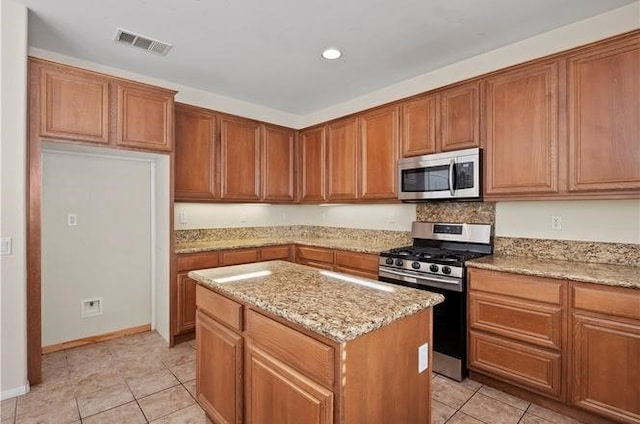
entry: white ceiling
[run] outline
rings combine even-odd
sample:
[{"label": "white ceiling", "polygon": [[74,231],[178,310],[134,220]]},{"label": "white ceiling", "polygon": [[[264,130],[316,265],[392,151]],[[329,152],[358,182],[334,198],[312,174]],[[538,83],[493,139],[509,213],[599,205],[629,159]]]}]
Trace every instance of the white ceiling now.
[{"label": "white ceiling", "polygon": [[[305,115],[461,60],[633,2],[633,0],[284,0],[17,0],[29,8],[29,45],[38,48],[192,87],[293,114]],[[114,43],[113,38],[117,27],[174,44],[166,58]],[[336,61],[326,61],[319,56],[327,45],[343,49],[343,57]]]}]

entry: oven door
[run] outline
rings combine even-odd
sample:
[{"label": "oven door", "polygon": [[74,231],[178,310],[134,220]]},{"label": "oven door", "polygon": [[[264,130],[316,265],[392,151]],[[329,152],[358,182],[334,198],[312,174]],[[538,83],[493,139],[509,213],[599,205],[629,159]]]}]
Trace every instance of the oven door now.
[{"label": "oven door", "polygon": [[462,367],[460,379],[466,377],[466,352],[467,348],[466,337],[466,292],[463,280],[458,280],[460,291],[452,290],[447,283],[443,284],[439,275],[430,284],[429,277],[422,276],[417,279],[412,276],[406,276],[402,282],[401,276],[389,273],[396,270],[386,270],[380,266],[379,271],[379,280],[385,282],[441,294],[445,296],[445,301],[433,307],[433,350],[447,356],[459,360]]}]

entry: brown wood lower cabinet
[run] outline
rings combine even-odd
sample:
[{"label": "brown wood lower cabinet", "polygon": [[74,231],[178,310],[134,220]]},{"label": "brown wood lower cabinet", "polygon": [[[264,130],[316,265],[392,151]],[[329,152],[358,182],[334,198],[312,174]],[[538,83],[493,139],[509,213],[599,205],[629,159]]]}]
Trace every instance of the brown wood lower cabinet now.
[{"label": "brown wood lower cabinet", "polygon": [[[197,322],[196,397],[211,420],[217,423],[291,424],[368,423],[428,423],[430,415],[431,371],[418,372],[418,348],[431,340],[432,309],[427,309],[344,343],[339,343],[247,305],[199,285],[196,290]],[[429,350],[429,364],[432,358]]]},{"label": "brown wood lower cabinet", "polygon": [[365,278],[377,280],[378,276],[378,260],[379,256],[376,254],[370,254],[316,247],[304,246],[296,246],[296,263],[302,264],[328,270],[345,273]]},{"label": "brown wood lower cabinet", "polygon": [[532,399],[552,399],[557,402],[542,401],[547,405],[590,422],[603,422],[603,418],[626,423],[640,423],[640,292],[636,289],[574,282],[477,269],[468,270],[469,282],[469,367],[475,377],[507,384],[500,387],[525,397],[530,394]]}]

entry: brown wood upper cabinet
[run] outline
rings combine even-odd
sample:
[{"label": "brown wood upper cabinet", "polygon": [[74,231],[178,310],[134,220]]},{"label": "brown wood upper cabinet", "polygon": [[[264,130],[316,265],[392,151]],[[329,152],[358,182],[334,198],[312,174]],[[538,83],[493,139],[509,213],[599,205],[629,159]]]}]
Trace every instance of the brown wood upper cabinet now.
[{"label": "brown wood upper cabinet", "polygon": [[327,199],[331,201],[336,200],[340,201],[357,199],[358,195],[359,154],[358,143],[358,121],[356,117],[350,117],[333,122],[328,125],[327,132],[327,164],[328,170]]},{"label": "brown wood upper cabinet", "polygon": [[599,45],[574,55],[568,59],[569,163],[569,191],[579,192],[586,191],[616,191],[640,188],[640,92],[640,35],[617,42]]},{"label": "brown wood upper cabinet", "polygon": [[295,199],[294,169],[295,151],[295,132],[291,129],[269,125],[264,125],[263,129],[262,152],[262,175],[261,179],[262,187],[262,194],[261,198],[266,201],[279,202],[293,202]]},{"label": "brown wood upper cabinet", "polygon": [[326,153],[327,149],[326,134],[326,126],[320,126],[301,131],[299,134],[299,146],[300,202],[323,202],[327,200],[326,179]]},{"label": "brown wood upper cabinet", "polygon": [[216,141],[216,115],[208,110],[182,104],[176,104],[175,111],[176,126],[175,131],[175,198],[179,200],[211,200],[219,198],[220,194],[218,182],[218,151]]},{"label": "brown wood upper cabinet", "polygon": [[547,194],[558,192],[558,109],[558,60],[549,62],[531,65],[500,73],[486,79],[486,93],[484,105],[484,113],[486,120],[485,151],[485,196],[527,193]]},{"label": "brown wood upper cabinet", "polygon": [[39,135],[52,141],[70,141],[106,145],[150,151],[168,152],[173,149],[174,127],[174,91],[164,89],[38,59],[30,58],[30,91],[34,99],[31,104],[35,109],[31,113],[40,113]]},{"label": "brown wood upper cabinet", "polygon": [[360,176],[360,199],[366,200],[373,199],[392,199],[397,198],[397,162],[399,154],[399,107],[394,105],[363,114],[359,117],[360,127],[360,163],[361,167]]},{"label": "brown wood upper cabinet", "polygon": [[220,121],[221,168],[221,178],[222,182],[221,199],[226,200],[260,200],[260,165],[261,153],[260,149],[261,131],[259,122],[241,118],[228,116],[221,116]]},{"label": "brown wood upper cabinet", "polygon": [[402,103],[402,156],[407,157],[428,154],[445,151],[476,147],[480,145],[480,136],[479,81],[474,81],[416,98]]}]

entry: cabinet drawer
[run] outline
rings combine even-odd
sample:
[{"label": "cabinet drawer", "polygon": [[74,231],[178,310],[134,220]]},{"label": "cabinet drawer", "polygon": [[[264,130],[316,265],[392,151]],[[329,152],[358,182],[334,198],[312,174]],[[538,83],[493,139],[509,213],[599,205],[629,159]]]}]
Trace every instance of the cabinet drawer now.
[{"label": "cabinet drawer", "polygon": [[339,266],[358,269],[363,271],[377,274],[378,270],[378,266],[379,256],[377,255],[343,251],[335,251],[335,264]]},{"label": "cabinet drawer", "polygon": [[482,334],[475,331],[470,331],[469,348],[469,369],[492,375],[496,378],[515,385],[520,386],[556,399],[561,399],[562,395],[561,370],[562,357],[560,353],[548,351],[520,343],[509,341],[503,339]]},{"label": "cabinet drawer", "polygon": [[376,280],[378,279],[378,273],[376,272],[374,273],[361,270],[348,268],[346,267],[341,267],[337,266],[333,269],[337,272],[339,272],[356,276],[364,278]]},{"label": "cabinet drawer", "polygon": [[470,268],[468,272],[469,278],[469,289],[509,296],[535,301],[550,303],[560,305],[563,301],[563,289],[565,282],[558,280],[494,271]]},{"label": "cabinet drawer", "polygon": [[261,260],[263,261],[281,259],[285,260],[289,260],[291,256],[291,246],[274,246],[262,248],[261,253]]},{"label": "cabinet drawer", "polygon": [[576,309],[606,314],[615,316],[640,320],[640,290],[632,289],[609,287],[590,287],[572,284],[572,306]]},{"label": "cabinet drawer", "polygon": [[563,313],[561,308],[537,303],[477,292],[469,292],[469,328],[477,329],[531,343],[548,348],[561,349],[562,345]]},{"label": "cabinet drawer", "polygon": [[224,266],[257,262],[259,257],[259,249],[244,249],[242,250],[229,251],[221,253],[221,262]]},{"label": "cabinet drawer", "polygon": [[313,267],[332,271],[334,269],[333,265],[329,263],[321,262],[310,261],[302,259],[301,261],[300,259],[296,261],[298,264],[305,265]]},{"label": "cabinet drawer", "polygon": [[196,288],[196,305],[198,309],[211,316],[217,319],[221,322],[238,331],[242,331],[242,305],[212,291],[202,286],[198,285]]},{"label": "cabinet drawer", "polygon": [[333,251],[328,249],[302,246],[298,246],[296,250],[296,258],[316,262],[324,262],[328,263],[333,264]]},{"label": "cabinet drawer", "polygon": [[218,253],[207,253],[203,254],[184,256],[180,255],[177,259],[177,272],[195,270],[211,268],[219,266],[219,257]]},{"label": "cabinet drawer", "polygon": [[246,314],[246,336],[284,362],[300,371],[311,378],[328,387],[333,386],[334,376],[333,366],[334,362],[334,351],[332,347],[324,344],[301,333],[249,309]]}]

